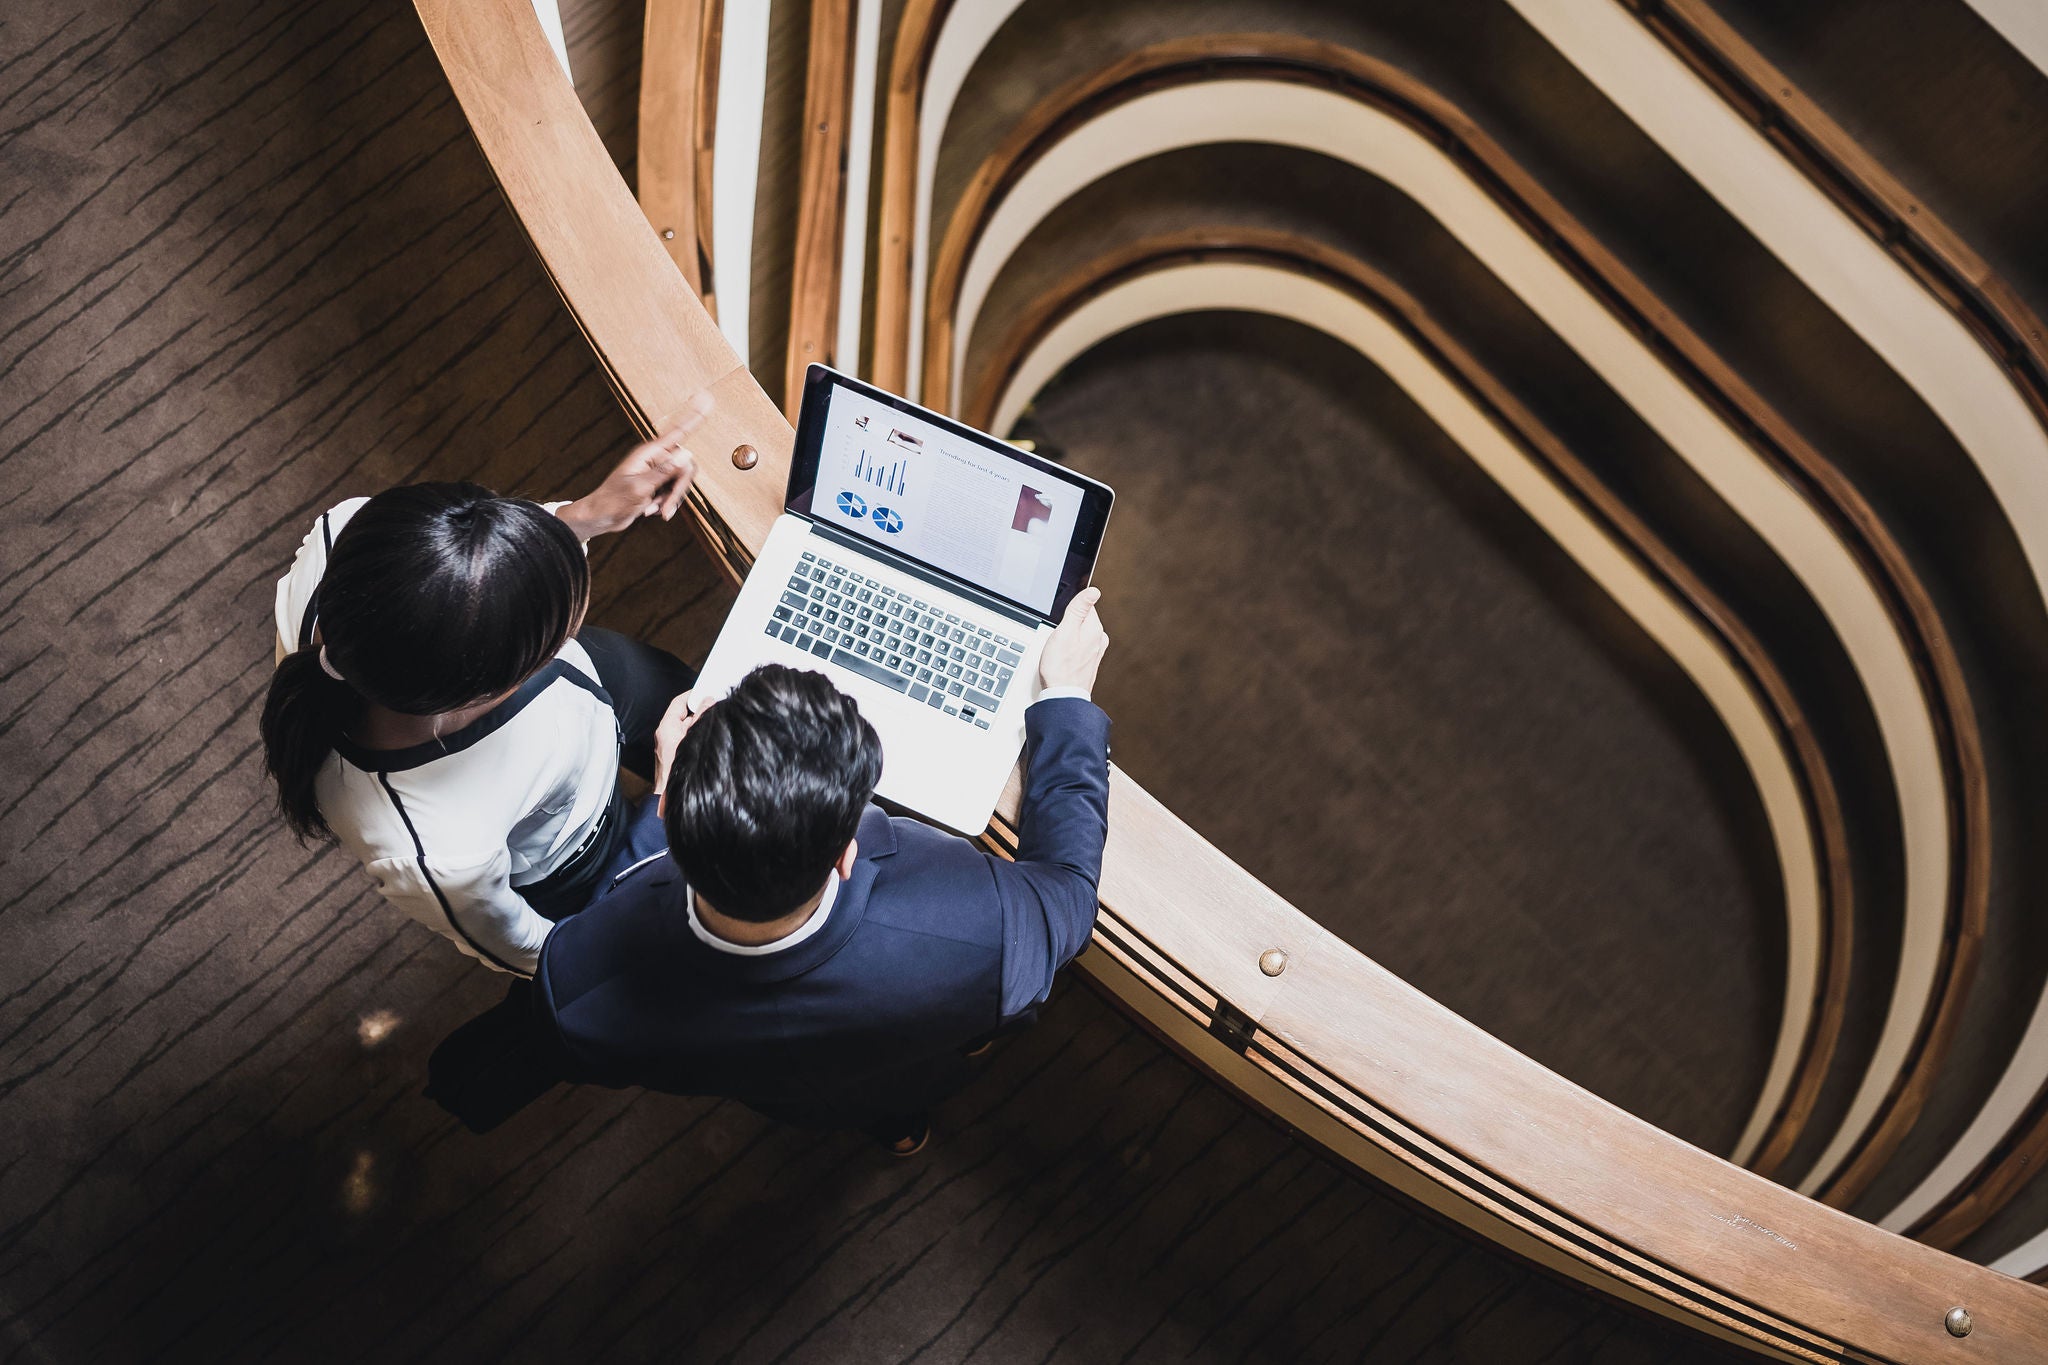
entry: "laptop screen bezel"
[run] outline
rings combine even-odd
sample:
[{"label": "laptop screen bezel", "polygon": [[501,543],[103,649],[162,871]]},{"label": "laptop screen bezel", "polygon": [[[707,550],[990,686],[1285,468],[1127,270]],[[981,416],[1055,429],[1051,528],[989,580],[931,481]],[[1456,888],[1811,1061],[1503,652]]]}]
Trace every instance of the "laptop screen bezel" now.
[{"label": "laptop screen bezel", "polygon": [[989,435],[823,365],[813,364],[807,368],[785,501],[785,512],[826,527],[832,523],[812,510],[832,389],[836,385],[923,421],[1002,456],[1082,488],[1084,496],[1050,612],[977,583],[919,557],[861,538],[860,543],[884,557],[906,560],[982,596],[1002,601],[1040,621],[1057,623],[1070,601],[1091,579],[1114,498],[1113,490],[1103,483],[1023,451]]}]

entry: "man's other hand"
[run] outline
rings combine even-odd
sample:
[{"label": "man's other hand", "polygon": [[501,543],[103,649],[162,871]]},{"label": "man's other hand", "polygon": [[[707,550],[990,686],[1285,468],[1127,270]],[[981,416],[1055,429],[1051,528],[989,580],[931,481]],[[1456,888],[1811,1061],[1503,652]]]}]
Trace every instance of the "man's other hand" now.
[{"label": "man's other hand", "polygon": [[657,798],[657,810],[665,813],[666,790],[675,755],[683,738],[694,725],[701,714],[711,703],[707,702],[700,709],[695,692],[686,692],[674,698],[656,728],[654,739],[656,754],[656,766],[652,785]]},{"label": "man's other hand", "polygon": [[1100,589],[1090,586],[1074,596],[1041,655],[1039,670],[1044,688],[1077,688],[1091,693],[1100,663],[1109,642],[1097,609]]}]

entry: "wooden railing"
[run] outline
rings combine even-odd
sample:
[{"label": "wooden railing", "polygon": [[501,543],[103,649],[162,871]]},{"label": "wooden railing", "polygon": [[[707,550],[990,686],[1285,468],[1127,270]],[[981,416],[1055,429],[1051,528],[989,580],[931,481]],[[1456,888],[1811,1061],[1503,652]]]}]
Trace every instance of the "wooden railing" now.
[{"label": "wooden railing", "polygon": [[655,225],[669,256],[715,316],[715,302],[710,295],[712,156],[715,138],[716,87],[723,0],[648,0],[645,16],[636,179],[639,201],[650,222]]},{"label": "wooden railing", "polygon": [[[1901,548],[1855,487],[1468,117],[1410,74],[1360,53],[1288,34],[1236,34],[1174,40],[1138,50],[1046,97],[979,164],[947,220],[932,270],[923,355],[924,391],[933,401],[953,390],[960,291],[977,241],[1004,193],[1072,131],[1109,110],[1175,84],[1237,80],[1297,82],[1328,89],[1391,114],[1447,149],[1516,221],[1533,225],[1543,246],[1652,348],[1663,361],[1813,503],[1854,553],[1911,647],[1920,689],[1941,736],[1952,845],[1958,849],[1929,1000],[1907,1045],[1905,1061],[1843,1176],[1828,1191],[1829,1202],[1846,1205],[1899,1145],[1921,1110],[1960,1019],[1988,901],[1990,826],[1981,745],[1961,668],[1928,593]],[[1804,1067],[1799,1098],[1780,1107],[1751,1165],[1773,1173],[1798,1140],[1818,1086],[1814,1071]]]},{"label": "wooden railing", "polygon": [[[1207,844],[1120,771],[1114,771],[1100,924],[1085,967],[1225,1084],[1348,1162],[1517,1253],[1698,1328],[1790,1360],[2038,1361],[2048,1340],[2048,1294],[1887,1233],[1696,1150],[1572,1085],[1435,1004],[1305,917]],[[778,513],[793,433],[716,329],[614,170],[543,40],[526,0],[416,0],[430,40],[509,204],[636,426],[649,432],[699,388],[710,387],[719,405],[696,439],[703,467],[690,501],[692,521],[715,558],[739,574]],[[1942,1324],[1956,1305],[1975,1315],[1971,1335],[1956,1339]],[[759,461],[723,458],[747,446]]]},{"label": "wooden railing", "polygon": [[[1072,268],[1048,286],[1034,290],[1031,303],[993,345],[978,371],[969,375],[962,419],[992,430],[1000,410],[1027,355],[1083,305],[1131,281],[1186,265],[1236,263],[1270,267],[1331,284],[1391,323],[1550,479],[1711,640],[1748,686],[1791,770],[1811,835],[1777,830],[1777,840],[1810,838],[1819,880],[1818,924],[1798,927],[1817,939],[1817,963],[1811,979],[1794,978],[1786,988],[1814,993],[1801,1035],[1788,1041],[1798,1057],[1773,1130],[1796,1134],[1828,1072],[1849,991],[1854,912],[1846,828],[1837,789],[1814,733],[1783,675],[1739,615],[1500,381],[1389,277],[1353,256],[1305,236],[1265,229],[1197,227],[1133,242]],[[1787,914],[1793,914],[1797,853],[1781,847],[1787,874]]]},{"label": "wooden railing", "polygon": [[[1952,228],[1912,193],[1794,82],[1738,34],[1705,0],[1623,0],[1647,28],[1695,71],[1969,329],[2021,393],[2038,420],[2048,424],[2048,328],[2022,297]],[[1986,1132],[1981,1163],[1932,1205],[1905,1222],[1904,1230],[1936,1246],[1953,1247],[1980,1227],[2038,1173],[2048,1150],[2048,1056],[2038,1054],[2031,1072],[2001,1079],[2001,1089],[2016,1085],[2035,1099],[2021,1107],[2003,1132]],[[1847,1167],[1831,1188],[1859,1191],[1876,1172],[1866,1164]]]}]

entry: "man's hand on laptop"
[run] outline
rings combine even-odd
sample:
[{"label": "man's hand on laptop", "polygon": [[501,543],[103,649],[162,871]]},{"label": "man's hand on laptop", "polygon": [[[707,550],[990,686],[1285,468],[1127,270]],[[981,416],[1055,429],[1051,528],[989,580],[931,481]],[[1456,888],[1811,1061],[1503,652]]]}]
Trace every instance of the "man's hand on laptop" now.
[{"label": "man's hand on laptop", "polygon": [[698,707],[695,692],[684,692],[673,699],[657,726],[654,737],[656,760],[653,788],[657,798],[657,811],[665,813],[665,793],[674,758],[681,741],[711,702]]},{"label": "man's hand on laptop", "polygon": [[1096,607],[1101,594],[1099,588],[1091,586],[1076,594],[1041,654],[1039,672],[1044,689],[1076,689],[1091,694],[1100,662],[1109,642]]},{"label": "man's hand on laptop", "polygon": [[621,530],[644,517],[658,515],[669,521],[680,507],[695,475],[694,457],[682,442],[703,422],[715,403],[709,390],[700,390],[687,401],[682,414],[658,438],[635,447],[592,493],[560,508],[557,513],[585,543],[598,534]]}]

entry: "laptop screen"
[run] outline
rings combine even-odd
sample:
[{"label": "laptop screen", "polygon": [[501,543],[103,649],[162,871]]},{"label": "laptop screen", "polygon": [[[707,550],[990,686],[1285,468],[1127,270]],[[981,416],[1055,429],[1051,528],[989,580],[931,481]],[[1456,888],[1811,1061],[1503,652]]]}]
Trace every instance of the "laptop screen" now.
[{"label": "laptop screen", "polygon": [[812,366],[807,379],[788,503],[790,510],[943,572],[1053,620],[1091,575],[1111,499],[1109,488],[820,366]]}]

